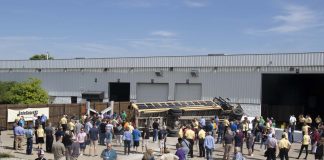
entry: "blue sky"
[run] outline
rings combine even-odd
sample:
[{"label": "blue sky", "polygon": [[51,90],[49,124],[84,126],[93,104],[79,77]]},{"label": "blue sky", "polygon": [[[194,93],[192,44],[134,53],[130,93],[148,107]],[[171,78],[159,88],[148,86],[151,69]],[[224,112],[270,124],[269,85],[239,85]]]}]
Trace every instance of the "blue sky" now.
[{"label": "blue sky", "polygon": [[303,0],[269,0],[265,1],[257,0],[133,0],[30,0],[26,1],[16,0],[0,0],[0,59],[10,60],[15,59],[27,59],[34,54],[48,53],[58,59],[81,57],[89,58],[116,57],[160,56],[179,55],[201,55],[223,53],[228,54],[305,52],[324,51],[324,13],[323,9],[324,1],[320,0],[307,1]]}]

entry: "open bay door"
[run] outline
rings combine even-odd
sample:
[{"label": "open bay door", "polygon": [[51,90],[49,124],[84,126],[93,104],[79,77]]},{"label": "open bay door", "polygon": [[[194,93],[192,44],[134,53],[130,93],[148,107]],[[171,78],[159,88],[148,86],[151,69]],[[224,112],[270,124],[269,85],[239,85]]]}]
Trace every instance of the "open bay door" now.
[{"label": "open bay door", "polygon": [[148,83],[137,83],[136,96],[137,102],[164,102],[168,101],[168,97],[169,87],[167,83],[152,83],[154,84]]}]

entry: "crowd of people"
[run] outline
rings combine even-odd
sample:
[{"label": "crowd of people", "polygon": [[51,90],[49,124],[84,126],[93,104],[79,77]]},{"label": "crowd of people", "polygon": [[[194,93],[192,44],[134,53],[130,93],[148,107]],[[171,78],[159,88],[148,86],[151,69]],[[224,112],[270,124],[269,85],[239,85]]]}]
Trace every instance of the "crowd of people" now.
[{"label": "crowd of people", "polygon": [[[45,115],[35,116],[31,125],[27,126],[23,116],[18,115],[13,129],[14,135],[14,149],[18,150],[22,150],[22,143],[26,137],[27,143],[26,154],[33,154],[33,137],[35,137],[39,159],[46,160],[44,156],[44,151],[54,154],[54,160],[75,160],[82,156],[99,156],[105,160],[113,160],[117,158],[117,152],[112,148],[113,144],[124,148],[124,154],[128,155],[132,152],[134,153],[143,154],[143,160],[155,160],[154,149],[147,147],[151,137],[153,143],[157,143],[160,150],[159,159],[164,160],[174,159],[185,160],[194,158],[194,154],[193,149],[196,145],[199,151],[199,157],[205,157],[205,159],[213,159],[213,152],[217,146],[222,146],[224,150],[223,159],[244,160],[243,147],[245,143],[247,150],[246,156],[253,157],[255,144],[259,144],[260,149],[264,151],[264,156],[269,160],[273,160],[278,156],[282,159],[288,159],[288,155],[292,143],[296,142],[294,135],[296,128],[300,128],[302,131],[301,148],[297,160],[306,150],[305,160],[307,158],[309,150],[308,146],[311,146],[310,152],[314,154],[315,159],[323,159],[324,130],[324,126],[320,116],[316,117],[315,122],[313,122],[310,116],[299,116],[297,120],[293,114],[289,119],[289,123],[282,132],[281,139],[277,139],[275,133],[276,121],[272,118],[255,117],[251,122],[246,116],[243,120],[232,120],[225,118],[220,120],[217,115],[211,119],[207,119],[202,116],[199,120],[194,118],[191,122],[181,126],[178,133],[178,141],[176,144],[176,153],[172,154],[166,144],[168,133],[165,125],[156,120],[151,125],[146,124],[143,129],[139,130],[134,122],[127,121],[127,115],[124,110],[121,114],[95,114],[92,116],[84,115],[81,117],[76,117],[64,115],[59,121],[58,125],[54,128]],[[102,150],[100,155],[98,155],[98,145],[103,145],[107,148]],[[150,134],[151,127],[153,130],[152,138]],[[141,151],[139,148],[141,143]]]}]

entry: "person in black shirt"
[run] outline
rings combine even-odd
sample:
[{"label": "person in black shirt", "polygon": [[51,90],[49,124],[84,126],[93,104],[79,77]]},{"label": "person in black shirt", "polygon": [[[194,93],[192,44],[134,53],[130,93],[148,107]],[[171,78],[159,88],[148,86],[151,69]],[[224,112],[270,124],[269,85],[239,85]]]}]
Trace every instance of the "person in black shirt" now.
[{"label": "person in black shirt", "polygon": [[147,151],[147,146],[149,139],[150,134],[149,129],[146,124],[144,130],[143,128],[142,141],[142,151],[144,154],[144,148],[145,146],[145,151]]},{"label": "person in black shirt", "polygon": [[49,124],[48,122],[48,126],[45,128],[46,138],[46,152],[51,152],[52,148],[53,140],[54,139],[53,134],[54,133],[53,129],[50,122]]},{"label": "person in black shirt", "polygon": [[105,141],[106,126],[107,122],[106,124],[106,120],[103,119],[99,126],[100,131],[99,134],[99,144],[101,145],[105,145],[104,139]]},{"label": "person in black shirt", "polygon": [[159,125],[157,118],[153,123],[153,127],[152,125],[153,129],[153,142],[156,142],[157,140]]},{"label": "person in black shirt", "polygon": [[65,133],[63,137],[62,142],[64,144],[66,153],[65,154],[66,158],[69,159],[71,158],[71,147],[73,142],[72,139],[72,135],[68,133]]}]

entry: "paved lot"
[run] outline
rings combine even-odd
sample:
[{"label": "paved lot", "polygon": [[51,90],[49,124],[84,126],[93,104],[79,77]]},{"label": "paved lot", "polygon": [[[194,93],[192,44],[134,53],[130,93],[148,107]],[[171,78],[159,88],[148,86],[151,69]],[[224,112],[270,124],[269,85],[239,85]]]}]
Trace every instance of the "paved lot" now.
[{"label": "paved lot", "polygon": [[[17,159],[32,160],[36,158],[37,158],[37,150],[34,144],[34,155],[27,155],[25,154],[25,150],[19,151],[18,152],[12,149],[13,143],[13,138],[12,131],[4,131],[1,136],[2,142],[0,148],[0,152],[5,153],[9,153],[17,157],[13,159]],[[119,160],[141,160],[143,154],[139,153],[133,153],[128,156],[123,155],[123,148],[119,146],[115,145],[112,147],[117,151]],[[262,156],[264,152],[260,149],[260,145],[256,143],[255,148],[255,152],[253,157],[250,157],[245,154],[247,154],[247,150],[244,144],[244,148],[243,153],[246,158],[246,159],[257,160],[263,160],[266,158]],[[289,153],[291,158],[289,159],[296,159],[300,147],[300,143],[294,143],[292,148]],[[223,154],[223,147],[219,144],[217,144],[216,147],[215,151],[213,153],[214,158],[217,160],[217,159],[221,159]],[[173,138],[169,137],[168,139],[167,146],[171,151],[173,153],[175,153],[175,145],[177,141],[177,138]],[[159,150],[158,145],[159,144],[150,142],[148,147],[154,150],[155,150],[156,159],[160,158],[159,157]],[[80,160],[91,160],[100,159],[100,157],[95,157],[84,155],[77,158]],[[198,154],[198,146],[195,145],[194,150],[194,158],[191,158],[191,160],[199,160],[203,158],[197,158]],[[53,154],[49,153],[45,153],[45,157],[48,159],[53,159]],[[100,156],[101,151],[106,147],[103,146],[99,146],[98,149],[98,153]],[[313,155],[309,154],[308,159],[314,159]],[[306,153],[302,154],[301,158],[304,158],[305,154]],[[86,150],[86,155],[88,151],[89,150]],[[139,151],[141,151],[141,148],[139,148]],[[23,147],[26,148],[25,144]]]}]

